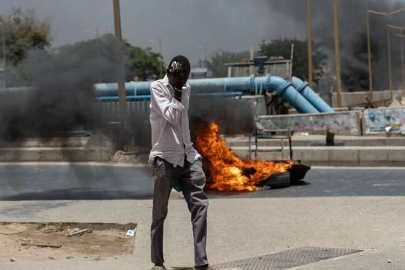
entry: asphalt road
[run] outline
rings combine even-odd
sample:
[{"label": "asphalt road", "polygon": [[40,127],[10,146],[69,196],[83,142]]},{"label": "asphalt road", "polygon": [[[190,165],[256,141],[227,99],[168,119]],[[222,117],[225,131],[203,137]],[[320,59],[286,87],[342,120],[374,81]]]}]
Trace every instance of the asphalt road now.
[{"label": "asphalt road", "polygon": [[[152,197],[153,187],[152,169],[148,166],[134,166],[66,164],[60,164],[39,163],[37,164],[0,164],[0,200],[97,200],[120,199],[148,199]],[[345,196],[405,196],[405,168],[313,168],[307,175],[304,182],[289,188],[273,190],[269,189],[252,192],[225,192],[211,191],[207,192],[210,198],[249,198],[282,197],[322,197]]]}]

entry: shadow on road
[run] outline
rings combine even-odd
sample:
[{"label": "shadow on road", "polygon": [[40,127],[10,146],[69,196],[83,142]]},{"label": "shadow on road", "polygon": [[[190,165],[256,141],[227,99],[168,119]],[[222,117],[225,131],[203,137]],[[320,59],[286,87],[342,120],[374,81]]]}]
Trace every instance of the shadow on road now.
[{"label": "shadow on road", "polygon": [[110,191],[96,190],[89,188],[70,188],[68,189],[50,190],[42,192],[31,192],[21,193],[9,196],[1,197],[0,196],[0,200],[7,201],[18,201],[41,200],[103,200],[136,199],[151,199],[153,195],[152,193],[143,193],[131,191]]}]

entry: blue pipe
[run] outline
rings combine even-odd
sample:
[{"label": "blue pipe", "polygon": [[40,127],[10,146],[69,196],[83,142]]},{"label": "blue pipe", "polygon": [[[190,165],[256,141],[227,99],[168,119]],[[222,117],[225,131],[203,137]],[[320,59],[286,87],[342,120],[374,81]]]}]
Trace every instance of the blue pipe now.
[{"label": "blue pipe", "polygon": [[[128,101],[139,100],[148,100],[150,99],[150,95],[142,95],[138,96],[126,96],[126,100]],[[101,96],[103,97],[99,97],[95,98],[98,100],[105,101],[118,101],[119,99],[119,97],[117,96]]]},{"label": "blue pipe", "polygon": [[[192,89],[204,92],[250,92],[255,79],[254,75],[250,77],[224,78],[204,79],[192,79],[188,80],[188,84],[190,85]],[[150,87],[151,81],[147,82],[129,82],[125,83],[126,94],[127,96],[146,95],[150,95]],[[97,96],[118,96],[118,87],[116,83],[111,83],[109,84],[95,84],[96,92]]]},{"label": "blue pipe", "polygon": [[304,96],[319,112],[324,113],[331,113],[335,112],[333,109],[309,87],[308,83],[303,81],[297,77],[293,77],[292,79],[292,83],[293,85],[303,97]]},{"label": "blue pipe", "polygon": [[[135,82],[131,81],[133,82],[127,82],[125,83],[126,95],[128,96],[149,95],[150,95],[150,86],[151,82]],[[110,83],[106,84],[102,83],[103,84],[97,84],[95,85],[96,93],[97,96],[118,96],[118,87],[117,83]]]},{"label": "blue pipe", "polygon": [[[227,92],[225,93],[199,93],[196,95],[201,96],[228,96],[237,97],[238,99],[242,99],[243,92]],[[148,100],[152,97],[149,95],[142,95],[138,96],[126,96],[126,100],[128,101],[139,100]],[[96,97],[97,100],[106,101],[118,101],[120,97],[116,96],[102,96],[100,97]]]},{"label": "blue pipe", "polygon": [[291,83],[287,81],[280,77],[271,77],[270,86],[271,89],[277,91],[277,94],[283,98],[293,107],[300,113],[319,113],[319,111],[307,100],[295,89]]},{"label": "blue pipe", "polygon": [[[294,88],[291,83],[286,82],[283,78],[268,75],[266,76],[258,77],[254,76],[246,77],[221,78],[207,79],[190,79],[188,82],[192,89],[203,92],[212,92],[216,93],[221,92],[230,92],[234,91],[241,92],[252,92],[259,93],[275,91],[301,113],[319,113],[319,111]],[[150,86],[151,82],[129,82],[125,84],[127,96],[146,95],[150,95]],[[96,96],[117,96],[118,89],[117,84],[96,84]]]}]

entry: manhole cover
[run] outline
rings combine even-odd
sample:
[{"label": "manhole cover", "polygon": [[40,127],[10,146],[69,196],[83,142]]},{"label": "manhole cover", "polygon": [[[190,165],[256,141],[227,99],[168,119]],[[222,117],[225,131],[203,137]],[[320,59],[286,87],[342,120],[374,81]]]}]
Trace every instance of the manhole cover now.
[{"label": "manhole cover", "polygon": [[214,269],[238,268],[244,270],[268,270],[287,269],[312,263],[355,253],[363,251],[362,250],[344,249],[314,247],[313,247],[304,247],[302,248],[294,249],[262,256],[250,258],[243,260],[216,265],[215,265]]}]

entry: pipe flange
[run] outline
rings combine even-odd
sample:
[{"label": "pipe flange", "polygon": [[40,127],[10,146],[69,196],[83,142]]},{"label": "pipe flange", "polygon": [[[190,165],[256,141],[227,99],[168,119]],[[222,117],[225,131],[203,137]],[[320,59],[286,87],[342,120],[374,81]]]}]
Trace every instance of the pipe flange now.
[{"label": "pipe flange", "polygon": [[301,86],[297,88],[297,91],[302,94],[302,93],[309,85],[309,83],[305,81],[304,81],[302,85]]},{"label": "pipe flange", "polygon": [[288,90],[288,88],[293,86],[291,82],[286,82],[281,88],[280,86],[280,90],[279,93],[282,94],[287,88]]},{"label": "pipe flange", "polygon": [[271,91],[270,87],[271,81],[271,76],[272,78],[271,74],[267,74],[266,77],[266,91]]},{"label": "pipe flange", "polygon": [[256,79],[255,81],[256,76],[255,75],[251,75],[250,78],[250,85],[251,93],[253,93],[255,91],[256,87]]},{"label": "pipe flange", "polygon": [[283,92],[290,87],[294,87],[293,86],[292,82],[286,81],[283,79],[284,80],[284,84],[281,85],[283,86],[276,88],[278,89],[275,89],[278,94],[278,95],[282,95]]}]

